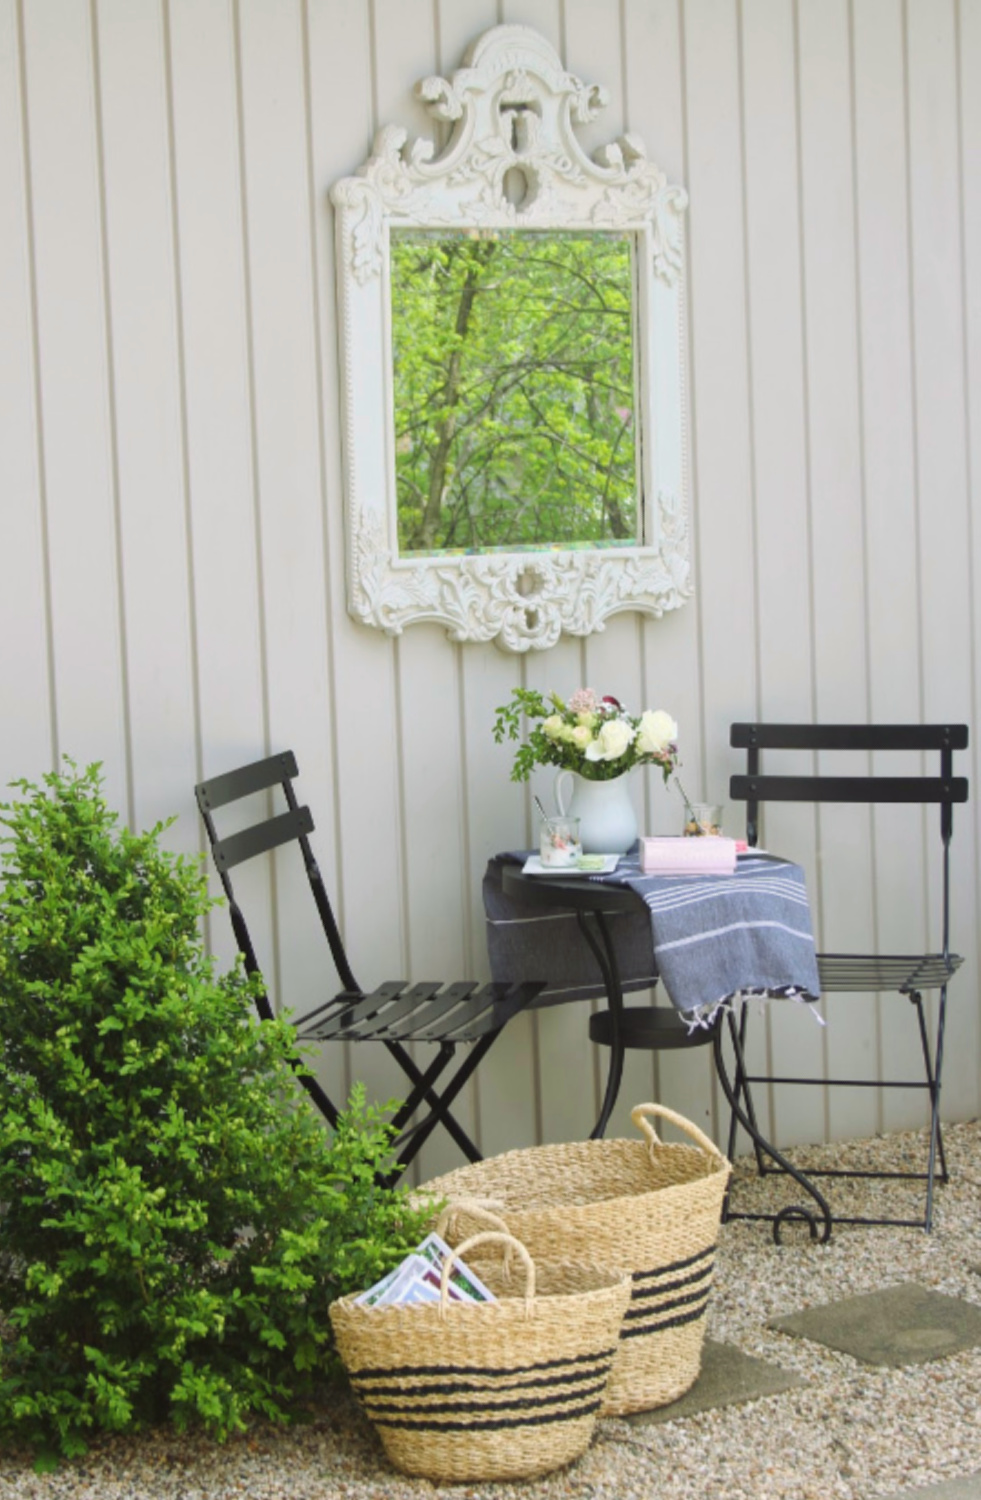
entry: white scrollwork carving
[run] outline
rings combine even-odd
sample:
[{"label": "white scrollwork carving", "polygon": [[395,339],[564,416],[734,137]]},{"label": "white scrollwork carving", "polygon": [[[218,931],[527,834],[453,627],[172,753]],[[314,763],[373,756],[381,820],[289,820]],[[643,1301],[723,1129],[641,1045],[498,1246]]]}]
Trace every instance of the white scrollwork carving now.
[{"label": "white scrollwork carving", "polygon": [[[358,620],[396,635],[416,621],[439,621],[454,641],[493,641],[516,653],[552,646],[564,632],[581,636],[601,629],[610,615],[629,608],[657,616],[682,604],[692,594],[686,497],[683,324],[684,214],[688,197],[647,157],[642,141],[628,133],[587,156],[575,132],[606,107],[607,91],[568,73],[548,41],[526,26],[499,26],[479,37],[452,78],[426,77],[415,90],[434,118],[452,124],[451,141],[438,154],[431,139],[408,140],[404,128],[391,124],[378,132],[368,162],[332,188],[338,228],[349,608]],[[639,380],[638,416],[642,458],[642,546],[472,555],[399,555],[390,415],[392,390],[387,274],[389,229],[414,226],[432,228],[610,228],[634,235],[639,291],[636,334]],[[517,206],[507,195],[510,170],[518,169],[528,188]]]},{"label": "white scrollwork carving", "polygon": [[686,546],[687,528],[679,496],[661,493],[658,508],[665,521],[665,545],[658,556],[633,548],[625,554],[590,551],[474,556],[437,561],[425,570],[395,567],[375,517],[365,515],[359,528],[354,589],[360,618],[396,636],[407,626],[424,618],[444,623],[453,641],[497,641],[517,653],[554,645],[562,632],[581,637],[603,629],[606,618],[625,609],[639,609],[656,616],[679,606],[692,594]]}]

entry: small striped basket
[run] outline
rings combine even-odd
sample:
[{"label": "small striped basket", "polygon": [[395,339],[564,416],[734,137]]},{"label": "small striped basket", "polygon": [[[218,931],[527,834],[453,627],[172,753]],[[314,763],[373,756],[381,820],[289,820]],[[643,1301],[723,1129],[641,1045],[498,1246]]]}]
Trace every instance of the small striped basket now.
[{"label": "small striped basket", "polygon": [[[512,1479],[545,1474],[579,1457],[588,1447],[618,1345],[620,1326],[631,1296],[629,1275],[595,1267],[550,1265],[538,1272],[528,1252],[511,1234],[479,1233],[461,1244],[444,1265],[441,1303],[370,1308],[348,1297],[331,1304],[330,1315],[338,1349],[354,1388],[393,1465],[406,1474],[448,1481]],[[447,1282],[453,1261],[492,1241],[511,1248],[525,1262],[525,1294],[515,1295],[511,1272],[502,1264],[481,1264],[481,1273],[499,1300],[479,1305],[448,1301]]]},{"label": "small striped basket", "polygon": [[[731,1169],[728,1161],[696,1125],[662,1105],[637,1105],[630,1116],[645,1139],[593,1140],[515,1150],[432,1179],[414,1191],[415,1202],[460,1204],[456,1220],[449,1218],[449,1236],[471,1231],[464,1200],[474,1200],[496,1211],[537,1260],[585,1261],[631,1272],[632,1295],[601,1413],[616,1415],[663,1406],[685,1394],[699,1375],[721,1212]],[[695,1144],[662,1143],[649,1118],[668,1120],[686,1133]]]}]

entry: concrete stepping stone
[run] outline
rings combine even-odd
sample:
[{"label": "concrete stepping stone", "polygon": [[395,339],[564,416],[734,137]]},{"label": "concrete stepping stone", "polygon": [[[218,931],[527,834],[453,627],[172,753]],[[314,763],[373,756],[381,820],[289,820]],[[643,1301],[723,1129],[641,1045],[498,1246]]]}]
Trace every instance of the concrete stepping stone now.
[{"label": "concrete stepping stone", "polygon": [[779,1367],[747,1354],[732,1346],[706,1339],[704,1343],[700,1375],[692,1388],[676,1401],[650,1411],[631,1414],[624,1419],[640,1427],[687,1417],[706,1410],[756,1399],[805,1384],[800,1377]]},{"label": "concrete stepping stone", "polygon": [[977,1500],[981,1493],[981,1472],[968,1476],[947,1480],[924,1488],[908,1489],[886,1496],[880,1497],[880,1500]]},{"label": "concrete stepping stone", "polygon": [[905,1283],[877,1292],[850,1297],[791,1315],[769,1320],[768,1326],[778,1331],[805,1338],[850,1355],[869,1364],[894,1367],[925,1362],[981,1345],[981,1309],[970,1302],[927,1289],[913,1283]]}]

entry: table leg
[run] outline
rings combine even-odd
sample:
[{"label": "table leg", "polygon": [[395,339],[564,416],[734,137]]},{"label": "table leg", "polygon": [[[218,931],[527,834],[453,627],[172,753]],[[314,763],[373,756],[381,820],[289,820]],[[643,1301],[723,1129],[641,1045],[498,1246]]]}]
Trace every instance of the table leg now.
[{"label": "table leg", "polygon": [[[767,1170],[760,1144],[761,1134],[758,1127],[752,1094],[745,1076],[744,1055],[748,1011],[745,1003],[741,1008],[738,1026],[738,1048],[734,1048],[736,1063],[734,1090],[737,1099],[745,1095],[746,1113],[750,1122],[750,1132],[759,1175],[764,1176]],[[733,1158],[739,1122],[735,1113],[731,1113],[726,1153],[731,1162]]]},{"label": "table leg", "polygon": [[[599,966],[607,996],[611,1027],[609,1068],[604,1098],[599,1117],[590,1135],[590,1139],[602,1138],[615,1105],[622,1079],[624,1052],[622,1036],[623,996],[615,950],[602,911],[589,913],[577,910],[576,915],[579,927]],[[591,914],[599,932],[600,942],[590,929],[587,918]]]}]

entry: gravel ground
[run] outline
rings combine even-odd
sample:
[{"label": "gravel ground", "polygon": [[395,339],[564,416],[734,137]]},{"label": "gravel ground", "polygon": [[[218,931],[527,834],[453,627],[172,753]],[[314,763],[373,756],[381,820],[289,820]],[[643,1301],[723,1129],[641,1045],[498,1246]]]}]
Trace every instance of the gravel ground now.
[{"label": "gravel ground", "polygon": [[[592,1446],[579,1462],[545,1479],[521,1483],[442,1486],[401,1478],[387,1465],[371,1428],[346,1395],[309,1425],[282,1432],[262,1427],[221,1447],[165,1431],[100,1442],[84,1460],[39,1477],[21,1457],[0,1455],[0,1500],[132,1500],[217,1500],[246,1495],[255,1500],[355,1497],[359,1500],[415,1500],[442,1495],[460,1500],[566,1500],[566,1496],[606,1500],[826,1500],[862,1500],[981,1472],[981,1349],[895,1370],[864,1365],[848,1356],[766,1329],[767,1318],[910,1280],[981,1305],[981,1192],[981,1121],[946,1130],[952,1183],[938,1190],[937,1225],[931,1237],[915,1229],[840,1227],[827,1247],[801,1242],[774,1247],[767,1226],[735,1222],[721,1230],[715,1292],[708,1320],[708,1335],[802,1375],[807,1385],[759,1400],[645,1428],[614,1419],[599,1423]],[[807,1152],[812,1165],[838,1164],[863,1152],[882,1166],[895,1166],[920,1142],[913,1135],[895,1136]],[[783,1183],[740,1184],[740,1207],[758,1193],[771,1202]],[[872,1212],[880,1188],[866,1183],[853,1194],[857,1212]],[[893,1206],[898,1186],[889,1186]]]}]

